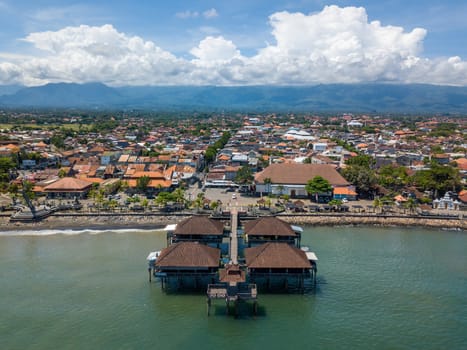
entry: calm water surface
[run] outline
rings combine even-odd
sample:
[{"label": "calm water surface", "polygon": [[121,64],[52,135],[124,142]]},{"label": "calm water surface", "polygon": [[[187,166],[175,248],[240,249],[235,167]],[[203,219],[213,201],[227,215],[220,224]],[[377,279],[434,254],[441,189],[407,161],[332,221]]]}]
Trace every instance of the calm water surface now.
[{"label": "calm water surface", "polygon": [[14,233],[0,233],[0,349],[7,349],[223,349],[356,349],[467,349],[467,234],[463,232],[397,228],[306,228],[301,244],[310,245],[319,257],[318,272],[319,287],[316,293],[309,295],[259,295],[259,316],[253,319],[250,309],[243,309],[241,318],[226,317],[223,303],[218,300],[212,310],[214,314],[207,318],[205,298],[202,294],[166,295],[161,292],[159,283],[148,284],[145,258],[149,251],[165,247],[165,234],[157,231],[128,231],[72,234],[62,233],[44,236]]}]

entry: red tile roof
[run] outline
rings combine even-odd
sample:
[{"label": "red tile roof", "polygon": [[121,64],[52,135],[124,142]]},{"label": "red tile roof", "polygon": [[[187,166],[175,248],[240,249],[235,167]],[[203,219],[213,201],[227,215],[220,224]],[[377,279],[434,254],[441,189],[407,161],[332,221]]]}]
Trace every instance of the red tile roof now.
[{"label": "red tile roof", "polygon": [[54,192],[59,191],[83,191],[91,187],[92,183],[88,181],[83,180],[71,177],[65,177],[45,187],[43,191],[50,191]]}]

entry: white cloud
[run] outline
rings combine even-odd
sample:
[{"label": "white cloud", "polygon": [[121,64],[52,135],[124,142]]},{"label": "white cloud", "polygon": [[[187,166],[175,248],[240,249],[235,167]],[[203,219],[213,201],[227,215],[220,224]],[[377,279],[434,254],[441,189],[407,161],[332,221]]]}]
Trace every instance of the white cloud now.
[{"label": "white cloud", "polygon": [[44,57],[32,58],[23,64],[23,69],[29,78],[28,82],[34,84],[52,81],[74,81],[78,82],[101,81],[109,84],[118,85],[128,84],[132,85],[181,83],[184,69],[188,62],[179,59],[170,53],[163,50],[150,41],[145,41],[139,37],[130,37],[117,31],[110,24],[99,27],[92,27],[83,25],[78,27],[68,27],[56,32],[44,32],[31,34],[24,39],[39,49],[51,53]]},{"label": "white cloud", "polygon": [[220,61],[226,61],[231,59],[235,57],[239,57],[240,53],[232,41],[227,40],[222,37],[216,37],[208,36],[199,43],[200,44],[189,52],[196,57],[201,61],[207,61],[211,62]]},{"label": "white cloud", "polygon": [[214,8],[212,8],[203,12],[203,16],[207,19],[209,19],[213,18],[218,17],[218,13],[216,9]]},{"label": "white cloud", "polygon": [[14,64],[7,62],[0,62],[0,82],[4,84],[11,84],[20,83],[21,79],[22,71],[20,67]]},{"label": "white cloud", "polygon": [[175,16],[181,19],[195,18],[199,16],[199,12],[195,11],[190,11],[189,10],[185,11],[176,13],[176,15]]},{"label": "white cloud", "polygon": [[[275,13],[269,17],[274,42],[258,50],[256,55],[249,57],[243,56],[234,42],[214,33],[201,40],[198,45],[190,50],[193,59],[180,58],[159,47],[153,42],[119,32],[111,25],[96,27],[82,25],[54,31],[32,33],[23,40],[38,49],[40,55],[27,57],[18,57],[13,54],[1,53],[0,58],[0,83],[20,82],[29,85],[35,85],[58,81],[75,82],[101,81],[111,85],[215,84],[222,85],[245,84],[303,84],[373,82],[391,81],[398,82],[467,85],[467,62],[458,57],[431,59],[423,57],[423,41],[427,33],[424,29],[418,28],[408,31],[401,27],[383,25],[377,21],[369,22],[364,8],[327,6],[321,12],[310,14],[282,12]],[[194,12],[186,12],[183,16],[194,16]]]}]

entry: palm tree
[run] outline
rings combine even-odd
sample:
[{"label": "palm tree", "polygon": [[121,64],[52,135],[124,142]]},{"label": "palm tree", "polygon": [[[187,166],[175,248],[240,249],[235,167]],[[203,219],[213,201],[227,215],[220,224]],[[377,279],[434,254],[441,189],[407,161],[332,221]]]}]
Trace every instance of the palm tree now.
[{"label": "palm tree", "polygon": [[279,193],[279,196],[282,196],[283,194],[284,189],[285,191],[285,186],[281,184],[277,186],[277,189]]},{"label": "palm tree", "polygon": [[193,202],[193,207],[198,211],[203,207],[204,203],[204,198],[205,200],[204,193],[200,192],[201,193],[198,193],[196,198]]},{"label": "palm tree", "polygon": [[271,178],[268,177],[264,179],[264,183],[267,187],[267,193],[269,194],[271,191],[271,186],[272,182]]},{"label": "palm tree", "polygon": [[172,193],[173,200],[177,203],[184,203],[185,201],[185,192],[182,188],[178,187],[180,188],[175,189]]},{"label": "palm tree", "polygon": [[375,207],[375,212],[380,212],[380,213],[382,212],[383,202],[380,198],[379,199],[378,197],[374,199],[373,203],[374,209]]},{"label": "palm tree", "polygon": [[404,204],[407,209],[408,209],[410,214],[414,214],[416,209],[418,205],[417,201],[414,198],[410,197]]}]

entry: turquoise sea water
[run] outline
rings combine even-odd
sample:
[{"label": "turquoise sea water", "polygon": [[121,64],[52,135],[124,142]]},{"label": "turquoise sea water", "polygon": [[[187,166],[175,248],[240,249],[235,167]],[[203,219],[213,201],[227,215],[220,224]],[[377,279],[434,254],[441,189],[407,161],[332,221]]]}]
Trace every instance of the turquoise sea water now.
[{"label": "turquoise sea water", "polygon": [[216,302],[210,317],[206,316],[206,302],[203,294],[167,295],[161,292],[159,283],[148,283],[146,257],[149,251],[165,247],[165,234],[158,231],[66,232],[36,235],[32,232],[0,233],[0,349],[284,349],[467,349],[467,234],[462,232],[430,230],[419,228],[320,227],[305,229],[302,244],[311,246],[318,256],[318,291],[308,295],[259,295],[259,316],[252,318],[250,309],[243,309],[239,319],[226,316],[223,302]]}]

